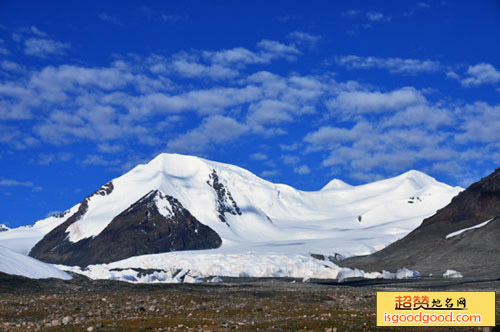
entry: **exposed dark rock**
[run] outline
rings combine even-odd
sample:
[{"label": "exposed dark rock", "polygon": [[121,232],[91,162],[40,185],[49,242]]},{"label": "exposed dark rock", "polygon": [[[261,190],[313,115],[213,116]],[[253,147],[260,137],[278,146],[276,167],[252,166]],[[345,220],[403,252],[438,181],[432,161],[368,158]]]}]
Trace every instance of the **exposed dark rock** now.
[{"label": "exposed dark rock", "polygon": [[105,196],[111,194],[114,188],[112,181],[109,182],[101,187],[101,188],[94,192],[92,196],[94,195],[98,195]]},{"label": "exposed dark rock", "polygon": [[336,264],[340,262],[346,258],[342,255],[338,253],[333,254],[335,255],[330,255],[326,256],[321,254],[317,254],[311,253],[310,256],[318,260],[328,261],[332,262]]},{"label": "exposed dark rock", "polygon": [[219,213],[219,219],[228,225],[225,215],[227,213],[234,215],[240,215],[242,214],[237,204],[233,198],[230,192],[219,180],[218,175],[215,168],[209,176],[209,180],[207,180],[207,184],[212,187],[215,191],[217,195],[217,210]]},{"label": "exposed dark rock", "polygon": [[[441,275],[447,269],[453,269],[459,271],[465,276],[500,276],[500,270],[500,213],[500,168],[489,176],[474,184],[452,199],[451,203],[437,212],[434,216],[425,219],[419,227],[405,237],[382,250],[371,255],[350,258],[342,261],[342,266],[356,267],[371,271],[392,270],[403,267],[414,269],[425,274],[429,273]],[[459,235],[445,239],[448,234],[477,225],[491,219],[487,226],[466,231]]]},{"label": "exposed dark rock", "polygon": [[9,229],[8,227],[3,224],[0,224],[0,232],[8,231]]},{"label": "exposed dark rock", "polygon": [[68,210],[58,213],[57,213],[52,216],[58,218],[62,218],[65,217],[69,212],[70,214],[70,210]]},{"label": "exposed dark rock", "polygon": [[[70,242],[67,238],[66,228],[81,216],[76,213],[64,223],[45,236],[31,251],[30,255],[43,261],[60,264],[85,266],[91,264],[107,263],[138,255],[185,250],[210,249],[219,247],[222,241],[218,234],[209,227],[200,223],[177,199],[155,190],[150,192],[113,219],[107,227],[97,236],[83,239],[75,243]],[[157,202],[166,206],[165,210],[169,213],[165,216],[160,213]],[[84,200],[80,207],[82,211],[86,210],[88,200]]]}]

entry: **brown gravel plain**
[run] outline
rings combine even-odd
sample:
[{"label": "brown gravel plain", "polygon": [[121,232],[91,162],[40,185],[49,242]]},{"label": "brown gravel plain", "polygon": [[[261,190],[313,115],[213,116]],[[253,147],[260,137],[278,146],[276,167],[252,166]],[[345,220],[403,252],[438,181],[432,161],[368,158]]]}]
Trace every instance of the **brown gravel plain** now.
[{"label": "brown gravel plain", "polygon": [[[424,278],[411,281],[355,280],[339,284],[335,281],[313,280],[308,283],[286,278],[272,279],[225,278],[223,283],[137,285],[115,281],[92,281],[79,277],[70,281],[50,280],[32,280],[0,274],[0,331],[198,331],[319,331],[323,332],[358,331],[496,331],[500,328],[403,328],[377,328],[375,320],[376,291],[412,289],[423,290],[500,290],[500,280],[476,281],[463,279],[455,280]],[[497,323],[500,321],[500,297],[497,291],[496,304]]]}]

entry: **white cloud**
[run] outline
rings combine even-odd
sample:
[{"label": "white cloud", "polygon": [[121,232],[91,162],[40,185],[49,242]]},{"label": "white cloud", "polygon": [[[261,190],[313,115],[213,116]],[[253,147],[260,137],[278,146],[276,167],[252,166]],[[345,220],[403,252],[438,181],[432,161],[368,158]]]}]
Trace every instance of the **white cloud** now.
[{"label": "white cloud", "polygon": [[251,159],[261,161],[269,159],[267,158],[269,157],[265,154],[261,153],[255,153],[251,155],[250,156]]},{"label": "white cloud", "polygon": [[269,63],[276,59],[285,58],[293,61],[300,52],[294,45],[288,45],[272,40],[262,40],[257,45],[257,49],[260,51],[254,52],[242,47],[238,47],[219,51],[206,51],[202,52],[203,58],[211,63],[225,67],[230,66],[242,67],[251,64],[262,64]]},{"label": "white cloud", "polygon": [[367,11],[366,14],[367,19],[372,22],[385,22],[393,20],[391,16],[387,16],[380,12],[376,11]]},{"label": "white cloud", "polygon": [[26,28],[20,29],[26,32],[31,33],[40,37],[47,37],[47,33],[46,33],[42,31],[38,28],[36,26],[32,26],[28,28]]},{"label": "white cloud", "polygon": [[345,56],[336,57],[337,64],[344,66],[350,69],[373,69],[371,68],[385,69],[392,73],[415,74],[425,72],[435,72],[441,70],[441,64],[437,61],[413,59],[401,58],[395,58],[363,57],[352,55]]},{"label": "white cloud", "polygon": [[330,126],[326,126],[322,127],[315,131],[308,134],[304,137],[304,141],[314,146],[319,146],[332,147],[337,146],[341,143],[352,142],[357,140],[362,136],[368,136],[373,134],[373,128],[369,123],[365,122],[358,122],[354,127],[350,129],[344,128],[339,128]]},{"label": "white cloud", "polygon": [[478,102],[461,108],[457,111],[461,114],[462,121],[460,127],[463,132],[456,136],[456,141],[463,144],[472,142],[479,143],[488,143],[492,144],[500,142],[500,105],[492,106],[483,102]]},{"label": "white cloud", "polygon": [[174,70],[183,76],[190,77],[208,77],[218,79],[225,78],[225,79],[234,77],[238,76],[238,71],[216,64],[212,65],[206,65],[194,62],[192,62],[182,59],[178,59],[180,60],[175,60],[172,64]]},{"label": "white cloud", "polygon": [[0,187],[20,187],[31,188],[31,190],[36,192],[39,191],[43,190],[43,187],[39,186],[35,186],[32,182],[28,181],[23,181],[25,182],[9,179],[3,179],[1,180],[0,181]]},{"label": "white cloud", "polygon": [[307,165],[302,165],[298,167],[295,167],[293,171],[298,174],[303,175],[308,174],[312,171],[310,169]]},{"label": "white cloud", "polygon": [[284,164],[289,165],[296,165],[300,160],[300,158],[294,155],[282,155],[281,158],[282,159]]},{"label": "white cloud", "polygon": [[116,17],[112,16],[105,12],[101,12],[97,17],[103,21],[108,22],[115,24],[121,24],[121,23]]},{"label": "white cloud", "polygon": [[[254,50],[238,47],[222,50],[182,52],[171,56],[154,55],[144,58],[137,56],[122,57],[107,66],[99,67],[72,65],[47,66],[38,70],[31,68],[19,70],[15,63],[0,62],[3,69],[11,68],[0,86],[0,120],[9,120],[9,125],[0,125],[0,145],[23,150],[44,143],[61,145],[87,141],[96,146],[83,160],[82,164],[126,168],[132,165],[131,156],[117,164],[113,154],[126,151],[129,144],[154,146],[156,152],[166,146],[169,151],[199,154],[228,145],[245,144],[245,139],[262,139],[285,134],[279,145],[283,151],[282,162],[299,174],[307,174],[315,164],[303,165],[302,154],[318,153],[322,165],[338,172],[344,171],[354,179],[373,179],[381,175],[387,176],[425,162],[432,171],[455,159],[461,164],[475,155],[463,146],[472,143],[491,161],[499,155],[500,128],[495,116],[500,112],[497,105],[464,105],[461,101],[445,99],[436,102],[436,95],[409,86],[387,90],[355,81],[336,81],[335,73],[325,72],[308,76],[293,72],[285,76],[271,72],[266,64],[277,59],[292,59],[300,54],[298,39],[306,40],[309,36],[293,33],[291,44],[263,40]],[[416,73],[443,69],[440,63],[428,60],[347,56],[337,60],[349,68],[380,68],[396,73]],[[267,177],[278,174],[268,155],[258,152],[250,157],[261,162],[268,169],[262,173]],[[31,162],[46,164],[64,161],[57,154],[37,157]],[[303,139],[297,143],[296,130]]]},{"label": "white cloud", "polygon": [[249,108],[250,112],[248,116],[248,122],[252,124],[278,124],[284,122],[289,122],[293,120],[292,111],[296,108],[295,106],[282,101],[276,100],[262,100],[252,105],[251,104]]},{"label": "white cloud", "polygon": [[34,186],[33,183],[28,181],[22,182],[16,180],[8,179],[2,179],[4,180],[0,180],[0,186],[9,187],[19,187],[17,186],[26,187],[32,187]]},{"label": "white cloud", "polygon": [[114,153],[122,151],[124,148],[123,146],[119,144],[102,143],[97,145],[97,147],[100,152],[109,153]]},{"label": "white cloud", "polygon": [[383,123],[383,127],[402,126],[414,127],[416,125],[424,124],[430,129],[435,130],[441,126],[455,125],[456,121],[453,115],[449,110],[436,107],[432,107],[427,105],[415,105],[409,107],[403,111],[399,112]]},{"label": "white cloud", "polygon": [[265,50],[264,56],[272,58],[277,57],[292,57],[301,53],[296,47],[292,45],[288,45],[272,40],[262,40],[257,44],[258,48]]},{"label": "white cloud", "polygon": [[4,46],[4,42],[5,43],[3,39],[0,39],[0,55],[4,55],[5,56],[9,54],[9,53],[8,49]]},{"label": "white cloud", "polygon": [[390,110],[400,110],[413,105],[422,104],[426,102],[426,100],[422,93],[414,88],[410,87],[403,87],[403,88],[387,92],[381,92],[377,91],[373,92],[367,91],[350,91],[340,92],[337,97],[329,101],[328,106],[332,111],[339,110],[348,111],[354,113],[375,113],[384,112]]},{"label": "white cloud", "polygon": [[483,84],[494,84],[500,82],[500,73],[495,67],[490,64],[486,63],[480,63],[473,66],[469,66],[467,70],[467,77],[461,80],[461,84],[466,87],[482,85]]},{"label": "white cloud", "polygon": [[45,57],[51,55],[60,55],[65,53],[70,46],[68,43],[64,43],[48,39],[34,38],[30,38],[24,41],[24,50],[25,54],[40,57]]},{"label": "white cloud", "polygon": [[294,31],[287,36],[288,38],[296,43],[301,44],[305,44],[313,46],[317,44],[321,39],[321,36],[317,35],[313,35],[302,31]]},{"label": "white cloud", "polygon": [[24,68],[23,66],[11,61],[5,60],[1,62],[0,65],[2,68],[3,69],[10,72],[21,72],[25,69]]},{"label": "white cloud", "polygon": [[87,155],[87,157],[81,162],[85,165],[100,166],[115,166],[121,163],[121,161],[117,159],[109,160],[105,159],[103,156],[94,154],[89,154],[91,155]]},{"label": "white cloud", "polygon": [[33,161],[37,163],[37,164],[42,165],[49,165],[55,162],[66,162],[70,161],[73,157],[74,156],[70,153],[64,152],[59,152],[61,153],[45,154],[40,154],[36,160]]},{"label": "white cloud", "polygon": [[168,142],[167,147],[169,151],[184,153],[199,153],[216,144],[227,144],[235,141],[249,129],[246,126],[236,121],[235,119],[219,115],[215,115],[204,119],[200,126]]},{"label": "white cloud", "polygon": [[351,9],[353,10],[347,10],[349,11],[342,12],[342,16],[350,17],[351,18],[356,16],[361,13],[359,12],[361,11],[357,10]]}]

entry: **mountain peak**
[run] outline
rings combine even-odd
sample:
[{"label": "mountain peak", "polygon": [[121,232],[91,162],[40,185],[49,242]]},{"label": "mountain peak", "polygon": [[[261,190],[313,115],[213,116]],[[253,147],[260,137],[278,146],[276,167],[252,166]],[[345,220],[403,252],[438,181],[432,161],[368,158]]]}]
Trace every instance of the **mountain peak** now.
[{"label": "mountain peak", "polygon": [[11,229],[4,224],[0,224],[0,232],[9,231],[7,230]]},{"label": "mountain peak", "polygon": [[414,185],[419,188],[422,188],[430,184],[437,184],[438,182],[436,179],[420,171],[412,169],[396,177],[396,179],[405,180],[409,181]]},{"label": "mountain peak", "polygon": [[336,190],[348,188],[352,187],[351,185],[339,179],[335,178],[334,178],[321,189],[321,191],[328,190]]}]

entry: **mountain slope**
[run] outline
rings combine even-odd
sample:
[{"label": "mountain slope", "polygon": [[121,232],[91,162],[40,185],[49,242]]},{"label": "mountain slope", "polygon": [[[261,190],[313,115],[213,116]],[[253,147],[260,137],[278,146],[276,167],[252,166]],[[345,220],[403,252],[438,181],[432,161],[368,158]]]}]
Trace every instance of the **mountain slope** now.
[{"label": "mountain slope", "polygon": [[222,240],[212,229],[202,224],[195,218],[174,198],[156,190],[150,192],[112,220],[106,228],[97,236],[90,238],[86,238],[76,242],[68,241],[66,229],[72,226],[71,220],[66,221],[51,232],[31,250],[30,255],[47,262],[69,265],[84,265],[100,263],[107,263],[138,255],[174,251],[218,248],[221,244]]},{"label": "mountain slope", "polygon": [[[417,227],[423,219],[445,205],[462,189],[457,187],[453,188],[417,171],[410,171],[394,178],[358,186],[351,186],[339,180],[334,180],[322,190],[314,192],[300,191],[286,185],[268,182],[241,168],[196,157],[172,154],[161,154],[145,165],[139,165],[127,173],[113,180],[60,216],[37,222],[33,228],[36,232],[36,237],[28,231],[15,229],[5,232],[15,234],[9,238],[0,233],[0,244],[15,246],[14,239],[18,236],[19,249],[31,250],[41,237],[42,224],[48,232],[32,253],[39,257],[50,255],[49,251],[59,246],[89,248],[91,242],[98,243],[107,229],[113,228],[114,220],[150,192],[156,191],[174,198],[194,218],[217,233],[222,240],[222,246],[214,251],[225,254],[253,252],[260,253],[299,254],[309,253],[340,254],[347,256],[371,253],[399,239]],[[121,250],[129,255],[146,253],[143,249]],[[172,249],[154,247],[149,253]],[[157,202],[151,202],[159,212],[161,208]],[[86,259],[83,265],[94,261]],[[121,229],[115,229],[118,235]],[[140,223],[140,218],[134,221]],[[215,247],[211,244],[207,248]]]},{"label": "mountain slope", "polygon": [[48,278],[71,279],[70,275],[58,269],[51,265],[13,251],[0,245],[0,272],[15,275],[25,276],[26,277],[36,279]]},{"label": "mountain slope", "polygon": [[369,256],[351,258],[341,263],[345,266],[371,269],[375,267],[385,269],[391,269],[397,266],[406,266],[424,273],[442,274],[446,269],[452,269],[460,271],[465,276],[475,276],[480,277],[489,276],[498,277],[500,273],[500,267],[498,263],[500,256],[500,168],[488,176],[472,185],[452,200],[450,204],[431,217],[424,220],[422,224],[407,236],[384,249]]}]

